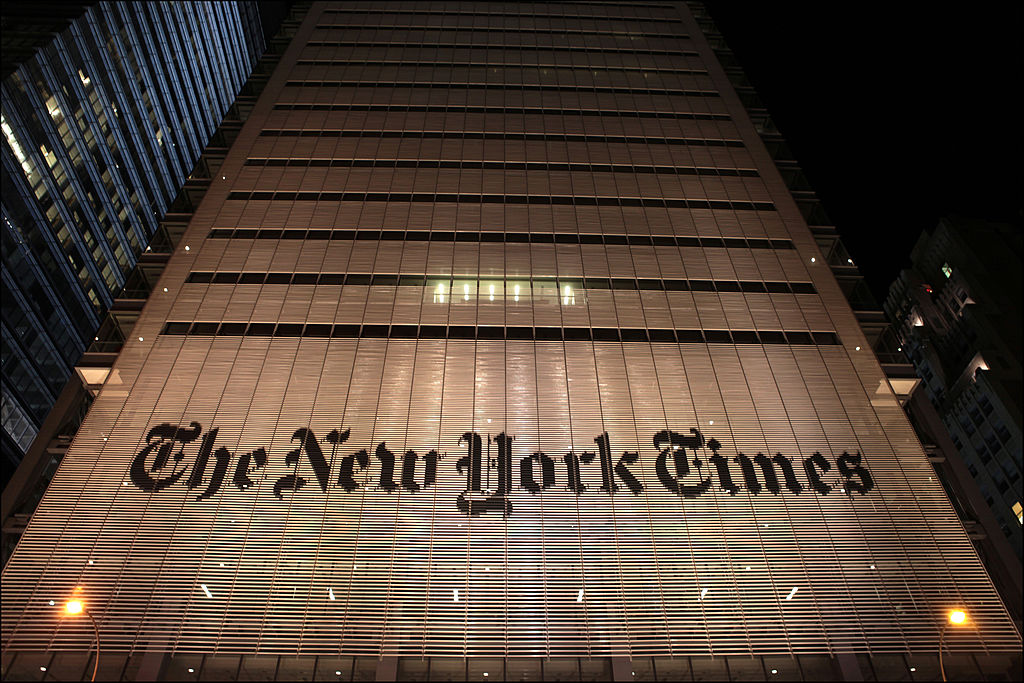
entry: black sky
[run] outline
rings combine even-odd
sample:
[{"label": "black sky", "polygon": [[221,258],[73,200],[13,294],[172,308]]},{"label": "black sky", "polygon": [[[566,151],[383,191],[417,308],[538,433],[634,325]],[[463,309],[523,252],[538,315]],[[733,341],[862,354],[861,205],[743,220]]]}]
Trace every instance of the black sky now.
[{"label": "black sky", "polygon": [[881,302],[922,229],[933,227],[941,215],[951,214],[1018,222],[1021,216],[1021,72],[1020,3],[763,3],[708,1],[706,5],[790,146],[875,295]]}]

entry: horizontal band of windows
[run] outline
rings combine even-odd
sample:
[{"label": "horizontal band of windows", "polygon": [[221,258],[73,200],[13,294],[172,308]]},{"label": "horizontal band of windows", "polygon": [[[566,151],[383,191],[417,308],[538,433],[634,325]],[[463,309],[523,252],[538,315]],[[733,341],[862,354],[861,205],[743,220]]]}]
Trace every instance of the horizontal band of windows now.
[{"label": "horizontal band of windows", "polygon": [[574,116],[584,116],[692,120],[731,120],[728,114],[708,113],[614,110],[585,110],[517,107],[438,105],[379,104],[375,105],[338,103],[329,104],[282,103],[274,105],[273,110],[319,111],[367,111],[390,112],[439,113],[457,113]]},{"label": "horizontal band of windows", "polygon": [[[575,19],[609,21],[630,21],[668,23],[682,23],[682,19],[670,17],[646,17],[578,14],[560,14],[545,12],[498,12],[451,10],[423,10],[389,9],[330,8],[324,10],[324,14],[365,14],[373,16],[382,15],[435,16],[455,17],[459,16],[482,17],[508,17],[526,19],[568,18]],[[666,6],[656,6],[664,8],[671,8]],[[636,6],[623,5],[631,8]]]},{"label": "horizontal band of windows", "polygon": [[744,147],[743,141],[739,140],[708,138],[669,138],[661,137],[544,133],[515,133],[448,131],[352,130],[328,129],[264,129],[258,134],[263,137],[333,137],[356,138],[441,139],[465,139],[543,141],[628,144],[655,144],[726,147]]},{"label": "horizontal band of windows", "polygon": [[669,96],[698,97],[719,97],[720,93],[716,91],[671,89],[661,88],[643,88],[541,84],[478,83],[462,82],[458,83],[436,82],[401,82],[397,81],[385,82],[342,81],[322,80],[292,80],[285,83],[285,87],[311,87],[334,88],[350,87],[379,88],[432,88],[449,90],[494,90],[517,91],[573,91],[622,94],[643,94]]},{"label": "horizontal band of windows", "polygon": [[667,56],[700,56],[697,51],[632,48],[617,48],[594,46],[556,46],[466,43],[437,43],[374,41],[330,41],[319,40],[306,42],[306,47],[378,47],[428,49],[492,49],[504,51],[542,51],[593,53],[633,54]]},{"label": "horizontal band of windows", "polygon": [[287,323],[167,322],[161,332],[165,335],[342,338],[439,339],[472,340],[575,341],[756,344],[837,345],[841,342],[835,332],[767,331],[737,330],[588,328],[472,326],[317,324]]},{"label": "horizontal band of windows", "polygon": [[[532,281],[536,286],[556,286],[561,291],[568,286],[570,291],[608,289],[618,290],[726,292],[815,294],[816,290],[810,282],[781,282],[632,278],[565,278],[529,276],[515,279],[524,283]],[[347,273],[231,272],[218,272],[192,271],[185,282],[192,283],[238,284],[329,285],[398,286],[437,287],[439,283],[461,282],[465,278],[447,276]]]},{"label": "horizontal band of windows", "polygon": [[457,203],[476,204],[488,203],[499,204],[563,205],[586,206],[620,206],[706,209],[775,211],[774,204],[765,202],[671,199],[568,196],[451,194],[403,193],[303,192],[236,192],[229,193],[227,200],[316,201],[403,202]]},{"label": "horizontal band of windows", "polygon": [[300,59],[295,64],[305,66],[400,66],[425,67],[480,68],[501,68],[510,67],[514,68],[545,69],[572,71],[609,71],[642,72],[699,75],[705,75],[709,72],[705,69],[681,69],[649,67],[589,65],[545,64],[529,64],[501,62],[447,62],[408,60],[378,60]]},{"label": "horizontal band of windows", "polygon": [[394,160],[388,159],[370,159],[250,158],[245,161],[245,166],[292,167],[377,168],[404,168],[419,169],[430,168],[453,169],[485,169],[509,171],[532,171],[649,174],[742,177],[760,177],[755,169],[736,169],[704,167],[638,166],[619,164],[595,164],[539,162],[483,161]]},{"label": "horizontal band of windows", "polygon": [[[390,24],[384,27],[388,31],[416,30],[440,33],[458,31],[465,31],[485,33],[506,33],[511,34],[522,33],[568,35],[596,35],[629,37],[630,39],[641,38],[655,38],[688,39],[689,35],[680,33],[646,33],[623,31],[611,31],[559,28],[488,27],[466,26],[401,25]],[[349,24],[324,24],[316,24],[316,29],[339,30],[351,31],[356,30],[369,30],[383,28],[378,26],[357,26]],[[429,45],[429,37],[424,42]]]},{"label": "horizontal band of windows", "polygon": [[310,240],[361,240],[467,242],[558,244],[572,244],[699,247],[706,248],[738,248],[790,250],[796,248],[789,239],[778,239],[698,237],[660,235],[630,235],[558,233],[474,232],[381,230],[265,229],[235,228],[235,229],[212,229],[207,237],[215,239],[287,239]]},{"label": "horizontal band of windows", "polygon": [[[605,2],[603,1],[598,4],[603,7],[653,8],[677,10],[675,6],[667,4],[649,4],[635,3],[629,2],[625,3]],[[584,4],[590,6],[597,4],[591,0],[559,0],[550,4],[571,5]]]}]

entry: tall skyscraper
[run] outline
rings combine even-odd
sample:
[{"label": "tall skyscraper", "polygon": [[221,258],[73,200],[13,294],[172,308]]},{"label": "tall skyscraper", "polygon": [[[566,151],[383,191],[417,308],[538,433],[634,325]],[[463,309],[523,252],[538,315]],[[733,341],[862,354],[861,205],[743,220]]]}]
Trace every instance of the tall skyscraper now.
[{"label": "tall skyscraper", "polygon": [[[23,457],[82,354],[95,341],[104,316],[121,292],[140,288],[132,272],[165,215],[263,51],[263,36],[255,2],[167,3],[143,2],[98,2],[88,7],[50,3],[20,8],[11,22],[4,9],[4,77],[2,88],[3,226],[3,284],[2,447],[5,473]],[[46,31],[60,31],[46,40]]]},{"label": "tall skyscraper", "polygon": [[1007,538],[1020,557],[1024,515],[1022,487],[1021,362],[1021,233],[1015,226],[952,217],[944,219],[933,230],[922,234],[912,254],[913,267],[903,271],[891,287],[885,309],[898,326],[902,344],[918,371],[929,400],[938,410],[955,446]]},{"label": "tall skyscraper", "polygon": [[[1021,642],[809,229],[693,15],[685,3],[350,2],[313,4],[206,195],[3,574],[4,676],[78,677],[93,666],[112,679],[603,680],[910,678],[1004,675]],[[82,604],[98,627],[61,609],[70,598]],[[954,609],[968,615],[960,627],[947,621]]]}]

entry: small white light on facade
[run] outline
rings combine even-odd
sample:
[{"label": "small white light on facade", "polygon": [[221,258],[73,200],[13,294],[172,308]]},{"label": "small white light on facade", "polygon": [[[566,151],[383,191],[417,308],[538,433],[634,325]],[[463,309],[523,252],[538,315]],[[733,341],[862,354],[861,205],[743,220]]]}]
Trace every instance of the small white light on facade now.
[{"label": "small white light on facade", "polygon": [[899,352],[903,351],[902,350],[902,347],[898,347],[897,350]]},{"label": "small white light on facade", "polygon": [[104,436],[102,438],[105,443],[108,439],[108,437]]},{"label": "small white light on facade", "polygon": [[487,672],[483,672],[483,676],[486,677],[490,676],[489,675],[489,673]]},{"label": "small white light on facade", "polygon": [[713,425],[714,423],[714,421],[713,420],[709,420],[709,425]]},{"label": "small white light on facade", "polygon": [[222,568],[226,565],[222,562],[218,565]]},{"label": "small white light on facade", "polygon": [[703,600],[709,591],[709,588],[706,587],[702,589],[699,600]]},{"label": "small white light on facade", "polygon": [[485,567],[485,572],[489,572],[489,567]]},{"label": "small white light on facade", "polygon": [[99,341],[99,337],[97,335],[95,338],[94,336],[94,341]]},{"label": "small white light on facade", "polygon": [[584,593],[584,589],[580,589],[578,592],[576,602],[582,602]]},{"label": "small white light on facade", "polygon": [[168,292],[168,288],[166,287],[164,287],[163,290],[164,292]]},{"label": "small white light on facade", "polygon": [[862,348],[860,346],[856,346],[855,349],[857,351],[858,351]]},{"label": "small white light on facade", "polygon": [[95,564],[94,563],[94,561],[90,559],[89,561],[88,559],[88,564],[91,565]]},{"label": "small white light on facade", "polygon": [[875,568],[875,565],[873,564],[871,564],[869,568],[872,570],[876,569]]},{"label": "small white light on facade", "polygon": [[184,248],[185,251],[190,251],[190,246],[188,245],[187,244]]},{"label": "small white light on facade", "polygon": [[453,601],[458,603],[459,599],[459,593],[458,589],[453,589]]},{"label": "small white light on facade", "polygon": [[772,669],[771,672],[771,674],[777,674],[777,670],[776,669]]},{"label": "small white light on facade", "polygon": [[490,423],[492,422],[492,419],[490,418],[488,418],[487,422]]},{"label": "small white light on facade", "polygon": [[226,180],[226,176],[223,176],[222,174],[222,180]]},{"label": "small white light on facade", "polygon": [[40,671],[45,672],[47,671],[47,667],[43,666],[40,666]]},{"label": "small white light on facade", "polygon": [[188,673],[194,673],[194,668],[188,668]]},{"label": "small white light on facade", "polygon": [[747,566],[744,568],[748,571],[751,570],[751,566]]},{"label": "small white light on facade", "polygon": [[55,601],[51,600],[50,599],[49,604],[48,602],[49,606],[55,606]]},{"label": "small white light on facade", "polygon": [[335,673],[335,675],[339,676],[341,675],[341,671],[340,670],[336,670]]},{"label": "small white light on facade", "polygon": [[332,587],[328,587],[328,593],[329,599],[330,601],[334,601],[336,600]]},{"label": "small white light on facade", "polygon": [[916,667],[910,667],[909,671],[910,670],[912,672],[916,672]]},{"label": "small white light on facade", "polygon": [[123,486],[128,486],[131,484],[127,481],[123,481]]},{"label": "small white light on facade", "polygon": [[795,586],[785,598],[787,601],[792,599],[796,594],[798,592],[798,588],[796,587]]},{"label": "small white light on facade", "polygon": [[146,249],[147,252],[151,251],[151,246],[147,246]]},{"label": "small white light on facade", "polygon": [[211,598],[213,597],[211,593],[205,584],[201,584],[201,588],[207,598]]},{"label": "small white light on facade", "polygon": [[138,339],[141,343],[142,342],[144,341],[144,338],[140,336]]},{"label": "small white light on facade", "polygon": [[814,263],[816,262],[816,258],[815,257],[811,257],[810,261],[812,262],[810,263]]}]

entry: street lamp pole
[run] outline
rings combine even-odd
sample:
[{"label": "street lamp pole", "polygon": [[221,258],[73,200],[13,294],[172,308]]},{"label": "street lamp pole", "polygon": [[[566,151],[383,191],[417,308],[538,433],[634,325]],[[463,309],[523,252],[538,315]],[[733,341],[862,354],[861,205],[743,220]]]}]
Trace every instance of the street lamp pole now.
[{"label": "street lamp pole", "polygon": [[94,666],[92,676],[90,680],[95,682],[98,670],[98,662],[100,654],[100,640],[97,622],[91,613],[85,607],[83,603],[80,599],[74,599],[69,601],[65,605],[65,613],[72,616],[80,614],[85,614],[89,619],[93,629],[96,647],[96,655],[94,661]]},{"label": "street lamp pole", "polygon": [[100,653],[100,641],[97,623],[95,619],[91,613],[83,609],[83,612],[88,616],[93,628],[96,646],[96,655],[94,659],[94,666],[92,676],[90,680],[94,682],[96,679],[98,668],[98,664]]},{"label": "street lamp pole", "polygon": [[949,612],[947,621],[940,630],[939,639],[939,665],[942,682],[946,682],[947,680],[944,668],[943,653],[944,635],[949,625],[960,626],[965,624],[967,619],[966,612],[960,609],[956,609]]}]

